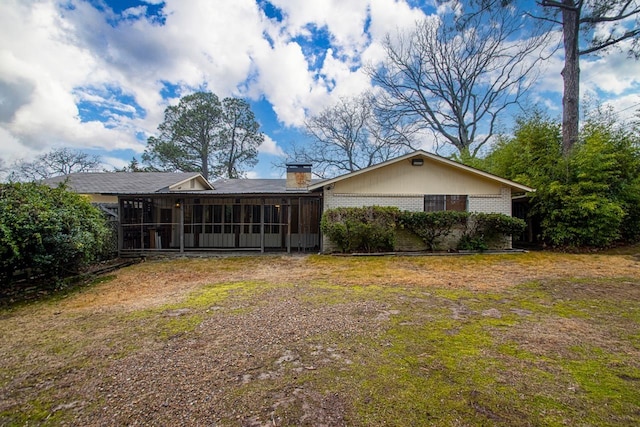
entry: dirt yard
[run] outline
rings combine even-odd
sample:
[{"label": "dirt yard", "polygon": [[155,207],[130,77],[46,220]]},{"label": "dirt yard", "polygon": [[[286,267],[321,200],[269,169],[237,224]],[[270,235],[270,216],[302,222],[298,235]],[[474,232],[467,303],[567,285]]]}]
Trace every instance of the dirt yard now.
[{"label": "dirt yard", "polygon": [[0,310],[0,425],[188,425],[192,426],[495,425],[630,425],[640,424],[640,256],[632,254],[573,255],[545,253],[456,257],[379,257],[267,256],[150,261],[119,270],[76,292]]}]

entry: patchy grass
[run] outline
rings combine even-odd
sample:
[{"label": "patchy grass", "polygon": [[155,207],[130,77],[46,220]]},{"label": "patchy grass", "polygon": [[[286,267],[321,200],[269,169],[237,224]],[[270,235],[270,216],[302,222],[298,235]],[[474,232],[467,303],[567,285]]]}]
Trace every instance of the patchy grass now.
[{"label": "patchy grass", "polygon": [[87,287],[54,298],[0,310],[0,425],[27,425],[173,423],[232,425],[493,425],[504,426],[565,425],[636,426],[640,421],[640,261],[634,252],[581,255],[546,253],[457,257],[242,257],[152,262],[127,267]]}]

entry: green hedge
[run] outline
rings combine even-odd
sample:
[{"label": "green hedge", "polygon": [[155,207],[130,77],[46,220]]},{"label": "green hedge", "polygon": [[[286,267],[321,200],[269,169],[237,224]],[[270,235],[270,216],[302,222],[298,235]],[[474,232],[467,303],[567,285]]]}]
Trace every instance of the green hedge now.
[{"label": "green hedge", "polygon": [[470,215],[468,212],[449,211],[427,212],[415,212],[403,211],[400,217],[400,223],[407,229],[420,237],[431,251],[436,250],[442,239],[451,234],[454,227],[466,225]]},{"label": "green hedge", "polygon": [[392,251],[395,245],[395,231],[397,219],[400,213],[397,208],[372,206],[361,208],[338,208],[327,210],[323,215],[321,221],[321,231],[333,242],[337,245],[341,252],[371,252]]},{"label": "green hedge", "polygon": [[526,229],[526,224],[524,220],[507,215],[496,213],[473,213],[465,231],[461,237],[457,248],[461,250],[484,250],[489,249],[490,245],[498,240],[511,235],[522,233]]},{"label": "green hedge", "polygon": [[416,212],[402,211],[393,207],[380,207],[375,206],[359,208],[337,208],[328,210],[322,215],[321,230],[338,248],[341,252],[376,252],[391,251],[395,250],[396,228],[401,227],[408,230],[421,238],[430,250],[436,250],[445,238],[458,228],[463,231],[457,249],[483,250],[506,236],[521,233],[526,225],[523,220],[506,215],[494,213],[488,214],[451,211],[427,212]]}]

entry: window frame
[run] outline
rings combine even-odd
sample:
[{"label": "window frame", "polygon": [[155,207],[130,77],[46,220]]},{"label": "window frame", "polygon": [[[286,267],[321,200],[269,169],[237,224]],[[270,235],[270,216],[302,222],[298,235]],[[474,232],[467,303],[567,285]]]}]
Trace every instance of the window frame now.
[{"label": "window frame", "polygon": [[[425,194],[423,201],[423,211],[426,212],[455,211],[468,211],[468,195],[455,195],[433,194]],[[462,203],[464,207],[462,208]]]}]

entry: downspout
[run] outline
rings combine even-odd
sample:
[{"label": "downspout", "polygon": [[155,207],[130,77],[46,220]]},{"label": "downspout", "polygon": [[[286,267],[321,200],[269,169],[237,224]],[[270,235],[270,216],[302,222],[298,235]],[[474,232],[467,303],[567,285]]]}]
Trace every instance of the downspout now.
[{"label": "downspout", "polygon": [[298,252],[302,252],[306,252],[306,248],[308,237],[306,230],[306,224],[303,223],[303,198],[299,196],[298,201],[298,234],[297,232],[298,238]]}]

